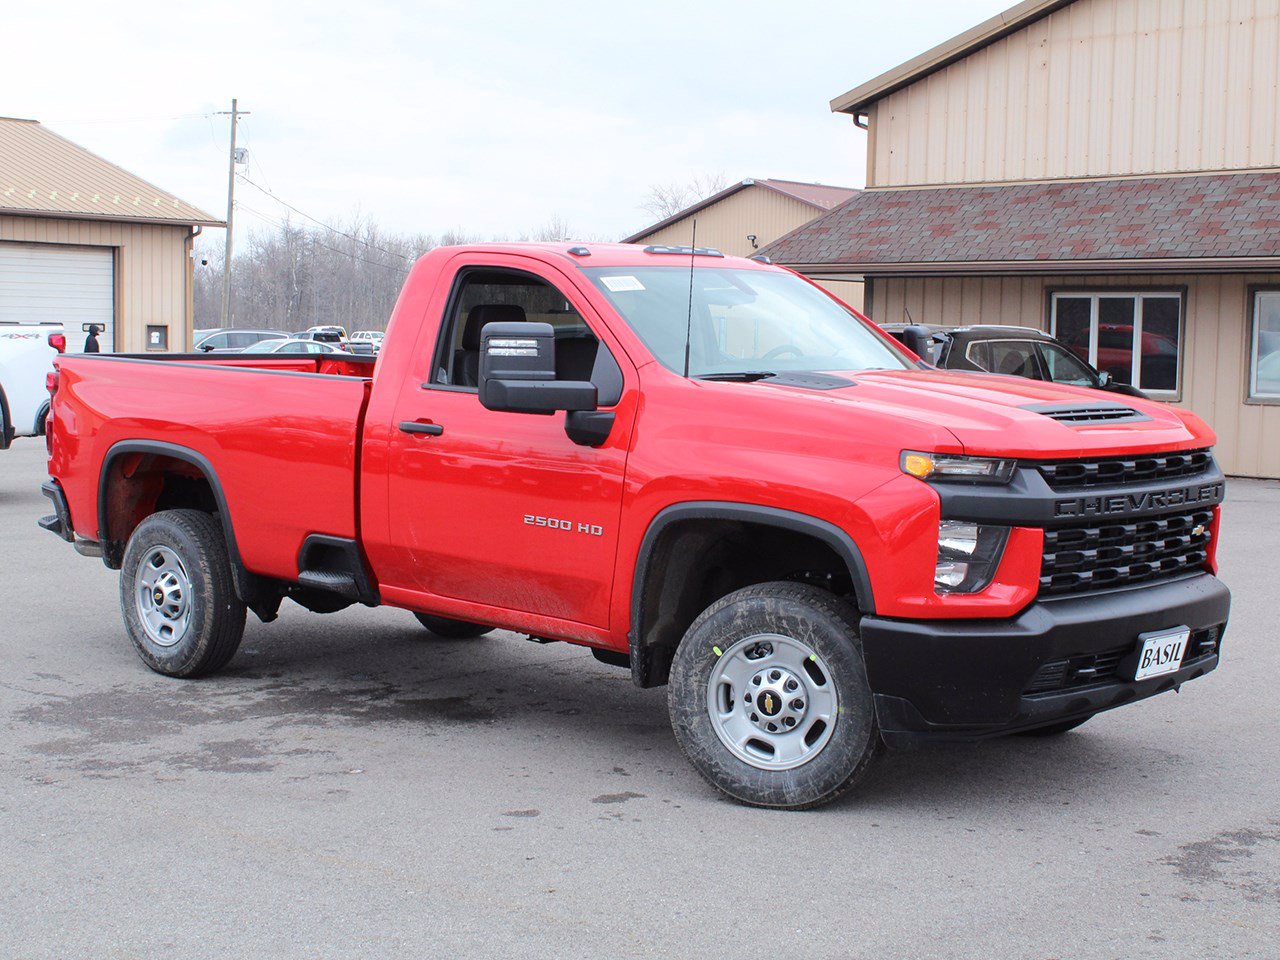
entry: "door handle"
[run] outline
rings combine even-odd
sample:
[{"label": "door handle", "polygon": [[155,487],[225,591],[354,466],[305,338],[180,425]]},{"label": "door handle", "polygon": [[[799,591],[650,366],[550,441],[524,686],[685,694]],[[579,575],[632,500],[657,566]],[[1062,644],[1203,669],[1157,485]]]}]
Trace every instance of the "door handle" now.
[{"label": "door handle", "polygon": [[412,421],[403,421],[399,424],[399,428],[402,432],[414,434],[423,434],[431,436],[440,436],[444,431],[443,426],[438,424]]}]

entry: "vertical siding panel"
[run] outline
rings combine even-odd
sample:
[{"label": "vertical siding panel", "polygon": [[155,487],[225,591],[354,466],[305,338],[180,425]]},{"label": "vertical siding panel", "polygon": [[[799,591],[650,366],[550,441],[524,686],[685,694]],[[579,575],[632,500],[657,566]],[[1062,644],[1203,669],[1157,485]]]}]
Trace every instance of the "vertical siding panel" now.
[{"label": "vertical siding panel", "polygon": [[1134,60],[1134,85],[1132,99],[1132,154],[1124,163],[1129,169],[1149,171],[1157,169],[1155,158],[1155,114],[1162,98],[1158,89],[1158,70],[1154,30],[1155,12],[1153,4],[1142,0],[1128,0],[1134,14],[1135,55]]},{"label": "vertical siding panel", "polygon": [[1264,163],[1277,155],[1277,118],[1280,113],[1280,98],[1275,92],[1280,85],[1279,58],[1276,53],[1280,48],[1280,14],[1275,5],[1264,0],[1259,3],[1253,32],[1252,73],[1253,108],[1250,129],[1251,136],[1247,161],[1249,165]]},{"label": "vertical siding panel", "polygon": [[1253,0],[1232,0],[1228,12],[1227,53],[1226,64],[1227,78],[1222,93],[1226,93],[1224,107],[1226,132],[1223,144],[1222,164],[1229,169],[1244,167],[1248,164],[1250,141],[1250,117],[1253,106],[1252,35],[1247,26],[1252,20]]},{"label": "vertical siding panel", "polygon": [[[1032,176],[1058,176],[1063,168],[1063,159],[1068,153],[1068,127],[1072,94],[1070,82],[1072,37],[1072,21],[1067,17],[1051,17],[1047,19],[1049,26],[1049,37],[1047,57],[1047,80],[1048,84],[1046,109],[1047,133],[1042,171]],[[1076,4],[1064,9],[1068,11],[1078,8]]]},{"label": "vertical siding panel", "polygon": [[[1029,28],[1028,35],[1034,38],[1027,67],[1026,90],[1026,112],[1020,117],[1011,117],[1007,123],[1010,133],[1010,163],[1019,165],[1018,169],[1010,171],[1012,177],[1020,178],[1045,176],[1049,123],[1055,107],[1050,101],[1051,17]],[[1020,144],[1016,138],[1020,134],[1025,138]]]},{"label": "vertical siding panel", "polygon": [[1180,101],[1183,96],[1178,18],[1184,0],[1165,0],[1156,4],[1156,62],[1158,78],[1157,85],[1158,97],[1166,103],[1163,107],[1153,104],[1155,131],[1155,147],[1156,163],[1153,168],[1164,171],[1176,168],[1179,149],[1180,130],[1178,124]]},{"label": "vertical siding panel", "polygon": [[1113,114],[1114,82],[1116,59],[1116,9],[1114,4],[1092,4],[1093,16],[1092,33],[1099,38],[1089,51],[1088,95],[1086,102],[1083,173],[1090,174],[1109,168],[1111,160],[1110,118]]},{"label": "vertical siding panel", "polygon": [[1202,82],[1204,105],[1201,146],[1202,152],[1199,162],[1201,167],[1221,168],[1224,161],[1227,111],[1223,109],[1227,98],[1226,91],[1228,80],[1227,55],[1229,0],[1210,0],[1211,18],[1207,24],[1205,54]]}]

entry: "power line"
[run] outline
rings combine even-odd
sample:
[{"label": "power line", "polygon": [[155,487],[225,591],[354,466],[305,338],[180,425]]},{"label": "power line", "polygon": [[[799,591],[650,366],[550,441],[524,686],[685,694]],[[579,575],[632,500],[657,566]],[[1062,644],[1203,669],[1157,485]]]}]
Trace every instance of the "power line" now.
[{"label": "power line", "polygon": [[[401,272],[405,269],[398,265],[385,263],[361,257],[351,252],[326,244],[312,236],[307,239],[316,245],[328,250],[361,262]],[[254,215],[266,222],[278,227],[285,227],[286,224],[268,215],[247,206],[241,202],[236,205],[239,209]]]},{"label": "power line", "polygon": [[369,242],[355,235],[347,233],[328,224],[283,200],[265,187],[256,183],[243,174],[237,174],[238,178],[281,205],[320,226],[328,230],[369,248],[401,259],[411,263],[412,258]]}]

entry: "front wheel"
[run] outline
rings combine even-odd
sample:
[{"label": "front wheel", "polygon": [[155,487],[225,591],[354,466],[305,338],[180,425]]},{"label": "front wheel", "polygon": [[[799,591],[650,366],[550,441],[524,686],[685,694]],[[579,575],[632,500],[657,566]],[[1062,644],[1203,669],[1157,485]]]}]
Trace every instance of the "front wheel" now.
[{"label": "front wheel", "polygon": [[221,526],[216,517],[192,509],[162,511],[145,519],[130,537],[121,567],[120,598],[126,629],[140,657],[153,671],[173,677],[192,678],[217,671],[231,659],[239,646],[245,626],[246,608],[235,594],[228,552]]},{"label": "front wheel", "polygon": [[882,746],[853,609],[841,599],[805,584],[778,582],[747,587],[718,600],[695,620],[678,646],[672,665],[668,698],[673,731],[685,755],[706,780],[729,797],[749,805],[803,810],[830,802],[854,784],[876,758]]},{"label": "front wheel", "polygon": [[447,639],[471,639],[479,637],[491,632],[495,628],[466,621],[458,620],[421,613],[414,613],[415,617],[427,630],[439,637]]}]

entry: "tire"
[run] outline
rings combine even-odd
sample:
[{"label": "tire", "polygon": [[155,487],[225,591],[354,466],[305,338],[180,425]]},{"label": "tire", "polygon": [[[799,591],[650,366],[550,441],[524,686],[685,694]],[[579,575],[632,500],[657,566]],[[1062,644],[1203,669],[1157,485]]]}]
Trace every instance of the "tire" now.
[{"label": "tire", "polygon": [[1017,735],[1028,737],[1051,737],[1063,734],[1080,726],[1091,719],[1093,714],[1085,717],[1056,723],[1040,727],[1019,731]]},{"label": "tire", "polygon": [[229,557],[221,525],[215,516],[191,509],[161,511],[144,520],[129,539],[121,569],[120,598],[126,629],[141,659],[151,669],[166,676],[192,678],[212,673],[227,665],[239,646],[245,626],[246,608],[235,594]]},{"label": "tire", "polygon": [[[677,648],[671,668],[668,702],[674,734],[686,758],[709,783],[730,798],[751,806],[798,810],[830,803],[857,782],[883,749],[864,663],[855,611],[849,604],[817,588],[786,581],[746,587],[715,602],[694,621]],[[796,708],[796,691],[805,702]]]},{"label": "tire", "polygon": [[415,618],[429,631],[440,638],[449,639],[474,639],[489,633],[496,628],[470,622],[420,613],[415,613]]}]

